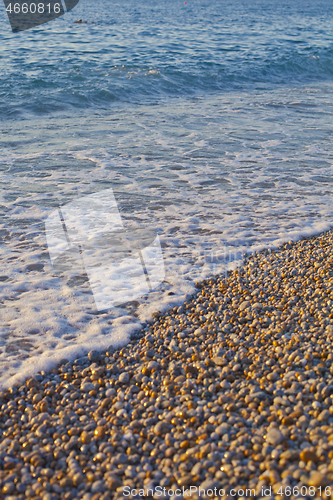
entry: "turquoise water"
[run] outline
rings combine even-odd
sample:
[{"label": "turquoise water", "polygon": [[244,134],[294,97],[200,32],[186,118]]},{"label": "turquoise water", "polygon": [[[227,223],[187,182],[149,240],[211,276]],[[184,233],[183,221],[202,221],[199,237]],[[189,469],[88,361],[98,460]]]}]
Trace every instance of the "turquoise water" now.
[{"label": "turquoise water", "polygon": [[[66,358],[71,359],[93,348],[125,344],[130,334],[151,317],[152,312],[180,304],[195,290],[194,282],[240,265],[243,253],[270,247],[333,227],[332,175],[333,91],[333,46],[332,3],[327,1],[202,1],[93,1],[82,0],[71,12],[43,26],[13,35],[2,3],[0,16],[0,385],[10,384]],[[46,239],[45,222],[56,208],[106,189],[112,189],[124,227],[158,231],[166,272],[163,283],[146,295],[125,304],[98,311],[85,269],[74,259],[72,267],[53,269]],[[90,23],[74,24],[79,18]]]}]

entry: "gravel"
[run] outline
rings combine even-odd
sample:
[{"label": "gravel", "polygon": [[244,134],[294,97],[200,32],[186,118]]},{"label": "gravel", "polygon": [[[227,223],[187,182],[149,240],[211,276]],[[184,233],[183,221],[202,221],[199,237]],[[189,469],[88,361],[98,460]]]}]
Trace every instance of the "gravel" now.
[{"label": "gravel", "polygon": [[0,393],[0,498],[55,500],[60,499],[104,500],[123,497],[123,488],[146,489],[160,486],[169,489],[192,486],[229,489],[254,488],[260,497],[261,488],[272,487],[272,495],[287,486],[301,488],[333,486],[333,368],[332,364],[333,314],[332,232],[286,244],[281,248],[252,255],[245,260],[244,266],[224,276],[215,277],[197,285],[198,292],[186,303],[163,314],[159,313],[121,350],[93,351],[73,362],[64,364],[48,373],[42,372],[23,384]]}]

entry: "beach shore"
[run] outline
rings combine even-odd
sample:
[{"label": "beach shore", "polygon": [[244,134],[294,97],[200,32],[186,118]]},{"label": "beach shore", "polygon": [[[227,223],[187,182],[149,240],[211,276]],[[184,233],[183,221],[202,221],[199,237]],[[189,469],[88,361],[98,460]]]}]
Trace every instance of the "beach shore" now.
[{"label": "beach shore", "polygon": [[171,490],[180,492],[179,499],[192,486],[192,498],[200,498],[196,487],[205,490],[208,498],[241,498],[243,490],[252,489],[248,496],[262,497],[264,489],[271,488],[271,496],[295,496],[300,489],[309,498],[331,497],[333,493],[333,312],[333,233],[329,231],[317,236],[286,244],[277,250],[268,250],[249,256],[242,267],[228,274],[197,284],[198,291],[188,302],[163,314],[158,313],[124,348],[100,353],[92,350],[88,355],[30,379],[25,384],[0,393],[0,496],[6,500],[30,498],[35,500],[70,499],[99,500],[142,497],[149,498],[155,489],[154,498],[166,498]]}]

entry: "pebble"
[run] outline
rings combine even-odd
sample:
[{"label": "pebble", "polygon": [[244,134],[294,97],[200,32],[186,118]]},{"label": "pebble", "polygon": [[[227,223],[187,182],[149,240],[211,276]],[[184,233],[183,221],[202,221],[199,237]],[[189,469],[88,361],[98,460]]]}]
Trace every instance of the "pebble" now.
[{"label": "pebble", "polygon": [[126,372],[122,372],[124,373],[121,373],[119,377],[119,381],[120,383],[124,383],[125,384],[129,382],[129,374]]},{"label": "pebble", "polygon": [[333,371],[332,366],[333,306],[333,239],[331,231],[270,251],[262,251],[247,258],[241,268],[198,284],[198,291],[183,304],[163,314],[158,313],[121,349],[110,347],[103,353],[93,351],[71,363],[67,361],[48,373],[37,374],[22,384],[0,393],[0,498],[60,500],[123,500],[122,486],[127,485],[134,489],[159,485],[168,487],[199,486],[205,489],[224,488],[231,499],[230,488],[272,488],[272,495],[282,486],[333,486]]},{"label": "pebble", "polygon": [[246,300],[244,301],[240,304],[239,309],[240,311],[244,311],[246,309],[251,305],[250,301]]},{"label": "pebble", "polygon": [[94,384],[90,383],[84,383],[81,388],[82,388],[83,393],[84,392],[89,392],[95,389],[95,388]]},{"label": "pebble", "polygon": [[101,354],[97,351],[95,350],[93,350],[88,353],[88,358],[90,362],[95,363],[93,362],[98,362],[101,358]]},{"label": "pebble", "polygon": [[274,446],[276,446],[282,442],[284,438],[283,434],[278,430],[273,428],[267,433],[266,438],[267,442]]},{"label": "pebble", "polygon": [[317,471],[311,473],[310,477],[308,482],[309,486],[320,487],[324,487],[331,483],[330,482],[324,475]]},{"label": "pebble", "polygon": [[319,462],[319,457],[312,451],[308,449],[307,449],[300,452],[300,460],[307,462],[311,461],[315,463]]}]

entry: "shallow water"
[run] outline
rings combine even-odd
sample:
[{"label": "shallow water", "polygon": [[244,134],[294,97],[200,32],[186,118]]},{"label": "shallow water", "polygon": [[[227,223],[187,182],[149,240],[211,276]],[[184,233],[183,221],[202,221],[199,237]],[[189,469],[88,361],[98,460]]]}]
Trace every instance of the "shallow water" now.
[{"label": "shallow water", "polygon": [[[140,5],[100,2],[97,9],[83,0],[72,12],[44,26],[13,35],[5,18],[1,21],[0,98],[1,135],[0,176],[0,276],[1,291],[0,384],[7,384],[65,358],[70,359],[91,349],[126,342],[130,334],[155,311],[178,304],[194,291],[194,282],[240,264],[243,253],[324,231],[333,225],[332,180],[332,114],[333,106],[331,26],[328,21],[329,2],[296,2],[291,5],[266,2],[223,4],[223,11],[219,2],[175,2],[161,5],[150,2]],[[159,286],[139,299],[101,311],[96,306],[86,270],[78,260],[65,268],[52,268],[46,240],[45,221],[53,211],[79,198],[112,188],[125,229],[135,226],[158,232],[163,253],[165,278]],[[96,20],[95,24],[73,25],[74,19]]]}]

